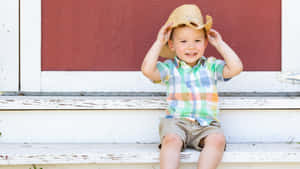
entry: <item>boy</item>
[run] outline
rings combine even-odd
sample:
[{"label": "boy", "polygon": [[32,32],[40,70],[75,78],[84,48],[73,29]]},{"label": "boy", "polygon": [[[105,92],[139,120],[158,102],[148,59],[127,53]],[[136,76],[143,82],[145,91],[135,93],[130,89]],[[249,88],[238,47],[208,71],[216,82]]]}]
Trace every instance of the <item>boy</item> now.
[{"label": "boy", "polygon": [[[211,28],[212,24],[212,19],[209,15],[206,18],[207,23],[204,24],[200,9],[195,5],[182,5],[174,10],[166,23],[160,30],[158,34],[157,39],[149,50],[145,57],[141,68],[144,75],[154,82],[161,82],[167,86],[167,95],[168,109],[165,117],[160,122],[159,130],[161,139],[160,166],[161,169],[179,169],[179,156],[182,149],[188,146],[198,150],[202,151],[198,163],[198,169],[216,169],[222,158],[225,145],[225,138],[217,118],[218,111],[218,98],[216,84],[217,80],[228,79],[240,73],[243,68],[241,61],[234,51],[223,41],[219,33]],[[215,47],[224,59],[226,64],[222,60],[218,60],[212,57],[206,58],[203,55],[208,43]],[[159,56],[175,59],[170,59],[163,62],[158,62]]]}]

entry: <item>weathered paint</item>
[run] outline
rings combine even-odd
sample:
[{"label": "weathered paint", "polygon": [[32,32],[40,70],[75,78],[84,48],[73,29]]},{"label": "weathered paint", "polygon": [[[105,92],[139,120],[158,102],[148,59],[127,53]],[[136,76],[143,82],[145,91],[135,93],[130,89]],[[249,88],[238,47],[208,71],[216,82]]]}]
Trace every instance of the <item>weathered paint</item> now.
[{"label": "weathered paint", "polygon": [[282,81],[288,83],[290,83],[298,85],[300,84],[300,73],[298,72],[284,72],[286,73],[282,73],[281,77],[280,75]]},{"label": "weathered paint", "polygon": [[[1,153],[0,156],[0,165],[15,165],[38,164],[119,164],[154,164],[159,162],[159,150],[156,144],[0,144]],[[300,144],[228,144],[221,163],[296,163],[300,165]],[[188,149],[180,153],[180,159],[181,163],[196,163],[200,154],[198,151]]]},{"label": "weathered paint", "polygon": [[[127,110],[164,110],[167,108],[166,97],[109,97],[105,96],[101,97],[93,97],[79,96],[75,97],[65,96],[66,97],[60,96],[0,96],[0,110],[59,110]],[[266,97],[260,96],[262,97],[219,97],[219,105],[221,110],[250,109],[271,109],[275,110],[280,109],[300,109],[300,97]]]},{"label": "weathered paint", "polygon": [[[75,165],[36,165],[37,169],[43,168],[41,169],[159,169],[159,165],[157,164],[125,164],[121,165],[113,164],[115,165],[108,164],[110,165],[98,164],[79,164]],[[290,163],[282,164],[264,164],[266,163],[259,164],[251,163],[241,164],[237,164],[233,163],[235,164],[222,164],[217,168],[220,169],[299,169],[299,164]],[[20,165],[16,166],[6,166],[0,167],[0,169],[29,169],[29,168],[33,169],[33,165]],[[179,169],[195,169],[197,165],[195,164],[181,164]]]}]

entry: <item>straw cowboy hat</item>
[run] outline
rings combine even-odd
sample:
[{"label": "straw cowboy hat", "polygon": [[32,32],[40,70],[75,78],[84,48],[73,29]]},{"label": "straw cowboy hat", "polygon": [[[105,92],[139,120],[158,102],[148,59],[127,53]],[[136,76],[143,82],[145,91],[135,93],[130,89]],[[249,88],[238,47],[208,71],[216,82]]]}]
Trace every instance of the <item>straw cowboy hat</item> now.
[{"label": "straw cowboy hat", "polygon": [[[212,25],[212,17],[207,15],[206,16],[206,23],[204,23],[203,18],[203,17],[200,10],[197,5],[191,4],[186,4],[176,8],[170,15],[166,23],[167,24],[172,23],[171,29],[172,29],[184,24],[185,25],[198,30],[202,29],[204,28],[208,33]],[[176,53],[172,51],[171,50],[168,46],[167,42],[163,47],[159,55],[165,58],[174,58],[176,55]]]}]

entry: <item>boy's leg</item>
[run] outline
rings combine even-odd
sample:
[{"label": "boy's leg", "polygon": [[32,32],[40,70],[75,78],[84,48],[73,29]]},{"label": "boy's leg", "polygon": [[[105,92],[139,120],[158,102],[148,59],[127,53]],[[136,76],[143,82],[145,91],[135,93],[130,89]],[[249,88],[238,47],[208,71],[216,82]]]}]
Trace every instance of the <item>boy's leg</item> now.
[{"label": "boy's leg", "polygon": [[202,151],[201,152],[198,163],[198,169],[216,169],[222,159],[225,146],[226,142],[225,141],[225,136],[221,133],[212,133],[214,134],[210,134],[205,138],[204,139],[204,147]]},{"label": "boy's leg", "polygon": [[177,169],[179,168],[180,154],[183,144],[181,137],[175,134],[166,134],[168,135],[164,136],[160,153],[160,169]]}]

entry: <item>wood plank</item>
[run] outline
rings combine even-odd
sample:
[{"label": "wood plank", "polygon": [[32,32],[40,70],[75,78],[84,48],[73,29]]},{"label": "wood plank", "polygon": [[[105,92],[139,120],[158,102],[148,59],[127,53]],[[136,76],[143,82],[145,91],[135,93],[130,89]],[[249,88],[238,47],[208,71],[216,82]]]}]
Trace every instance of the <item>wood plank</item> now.
[{"label": "wood plank", "polygon": [[[148,164],[125,164],[121,163],[123,164],[76,164],[78,165],[71,164],[49,165],[18,165],[0,166],[0,169],[54,169],[160,169],[159,163],[155,164],[152,163]],[[242,164],[236,163],[221,163],[217,169],[299,169],[300,167],[299,163],[249,163]],[[185,169],[195,169],[197,165],[198,164],[192,163],[184,163],[180,165],[180,169],[182,168]]]},{"label": "wood plank", "polygon": [[[14,165],[37,164],[88,164],[92,163],[101,164],[129,164],[133,163],[137,164],[148,163],[159,163],[159,149],[157,148],[157,144],[0,144],[1,153],[0,154],[0,165]],[[300,163],[300,144],[229,144],[222,160],[223,163],[283,163]],[[200,153],[197,151],[188,149],[180,154],[181,163],[193,163],[197,162]]]},{"label": "wood plank", "polygon": [[[97,97],[75,96],[71,97],[65,96],[53,96],[49,97],[45,96],[0,96],[0,110],[20,110],[18,109],[27,110],[70,110],[74,109],[79,110],[87,110],[85,109],[94,110],[147,110],[145,109],[154,110],[162,110],[167,108],[166,97],[159,96],[151,97]],[[220,109],[226,110],[235,109],[300,109],[300,97],[219,97]]]},{"label": "wood plank", "polygon": [[[165,110],[5,110],[1,110],[0,115],[0,131],[2,135],[0,138],[1,143],[88,143],[159,143],[159,135],[158,131],[160,119],[165,116]],[[226,138],[227,143],[289,143],[300,142],[299,127],[300,129],[300,109],[296,110],[220,110],[219,118]]]}]

